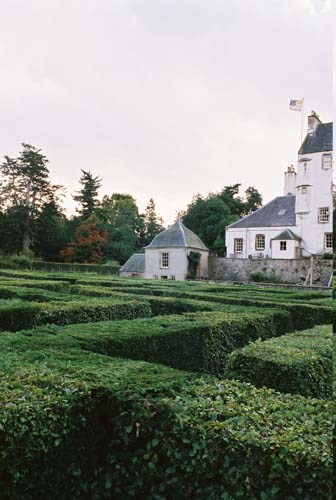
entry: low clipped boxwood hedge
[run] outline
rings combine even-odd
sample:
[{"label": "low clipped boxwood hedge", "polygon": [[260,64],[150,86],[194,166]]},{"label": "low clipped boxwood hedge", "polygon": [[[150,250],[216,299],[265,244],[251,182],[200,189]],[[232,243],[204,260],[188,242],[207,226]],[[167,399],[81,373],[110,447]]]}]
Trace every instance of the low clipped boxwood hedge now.
[{"label": "low clipped boxwood hedge", "polygon": [[48,273],[34,272],[6,270],[0,269],[0,277],[6,279],[6,280],[11,279],[16,279],[14,278],[20,279],[42,281],[62,281],[62,282],[66,281],[73,285],[76,282],[78,278],[76,274],[67,276],[66,274],[54,273],[56,274]]},{"label": "low clipped boxwood hedge", "polygon": [[280,499],[328,500],[332,498],[332,440],[333,414],[331,404],[321,400],[280,394],[268,389],[257,389],[250,385],[234,381],[198,379],[187,373],[148,363],[114,359],[69,348],[67,352],[49,349],[37,352],[6,353],[6,359],[0,358],[0,367],[2,371],[0,429],[0,487],[3,500],[72,499],[132,498],[197,500],[212,499]]},{"label": "low clipped boxwood hedge", "polygon": [[[208,311],[214,309],[213,305],[205,301],[194,300],[176,297],[155,297],[150,294],[144,294],[144,295],[132,293],[128,294],[121,293],[119,289],[111,290],[103,287],[79,285],[73,285],[70,292],[88,297],[98,297],[105,298],[110,297],[116,300],[124,300],[127,298],[134,300],[138,299],[148,302],[150,305],[154,316],[176,314],[201,311]],[[214,308],[219,309],[220,307]]]},{"label": "low clipped boxwood hedge", "polygon": [[107,275],[116,275],[120,268],[120,264],[112,265],[83,264],[79,263],[71,263],[49,262],[33,261],[32,266],[33,270],[48,272],[77,272],[94,273]]},{"label": "low clipped boxwood hedge", "polygon": [[82,296],[71,294],[55,292],[43,289],[20,286],[9,286],[0,286],[0,299],[17,299],[34,302],[67,302],[77,300],[83,300]]},{"label": "low clipped boxwood hedge", "polygon": [[46,324],[51,324],[64,325],[74,323],[82,323],[96,321],[123,319],[130,319],[151,316],[152,312],[149,304],[143,301],[120,300],[116,301],[107,300],[75,301],[67,303],[37,303],[25,302],[17,300],[9,300],[0,302],[0,331],[13,331],[30,328],[36,326]]},{"label": "low clipped boxwood hedge", "polygon": [[250,382],[259,387],[264,386],[271,387],[283,392],[299,393],[305,396],[327,398],[332,395],[332,326],[320,326],[309,330],[287,335],[266,341],[258,341],[230,354],[228,361],[228,371],[232,377],[244,381]]},{"label": "low clipped boxwood hedge", "polygon": [[[313,304],[296,302],[290,302],[271,300],[266,300],[234,296],[224,294],[175,290],[170,287],[163,290],[163,296],[159,297],[153,297],[154,289],[138,289],[138,294],[130,293],[128,288],[120,288],[118,291],[109,289],[107,287],[75,285],[70,288],[75,293],[90,296],[100,297],[115,296],[113,297],[130,295],[158,304],[164,304],[163,300],[169,298],[192,300],[199,302],[209,302],[213,304],[237,305],[262,308],[269,308],[286,310],[290,313],[292,320],[294,329],[299,330],[310,328],[317,324],[331,324],[335,315],[335,308],[328,305]],[[164,314],[164,308],[160,311],[158,310],[157,314]],[[173,314],[175,311],[170,310],[168,313]],[[161,294],[160,289],[157,293]]]},{"label": "low clipped boxwood hedge", "polygon": [[16,279],[4,278],[6,279],[1,279],[0,284],[1,287],[5,286],[18,287],[32,288],[37,289],[35,288],[43,289],[55,292],[65,293],[69,293],[70,289],[70,283],[67,281],[55,280],[57,281],[47,280],[39,280],[37,284],[36,280],[22,279],[14,278]]},{"label": "low clipped boxwood hedge", "polygon": [[228,312],[194,313],[180,316],[174,315],[128,321],[102,322],[83,325],[71,325],[60,330],[57,335],[79,340],[81,348],[107,355],[135,359],[164,364],[184,370],[222,375],[225,370],[228,355],[235,349],[259,338],[265,339],[276,335],[286,327],[288,332],[291,328],[290,316],[284,311],[272,311],[268,312]]}]

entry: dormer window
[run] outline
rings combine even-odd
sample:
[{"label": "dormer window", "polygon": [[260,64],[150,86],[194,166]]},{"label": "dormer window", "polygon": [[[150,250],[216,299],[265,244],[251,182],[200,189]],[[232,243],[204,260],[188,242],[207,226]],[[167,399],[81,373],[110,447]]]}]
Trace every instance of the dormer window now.
[{"label": "dormer window", "polygon": [[278,215],[283,216],[286,214],[287,210],[285,209],[281,209],[278,213]]},{"label": "dormer window", "polygon": [[332,154],[330,153],[326,153],[322,155],[322,169],[326,169],[325,170],[332,168]]},{"label": "dormer window", "polygon": [[308,192],[308,187],[306,186],[302,186],[301,189],[301,194],[307,194]]}]

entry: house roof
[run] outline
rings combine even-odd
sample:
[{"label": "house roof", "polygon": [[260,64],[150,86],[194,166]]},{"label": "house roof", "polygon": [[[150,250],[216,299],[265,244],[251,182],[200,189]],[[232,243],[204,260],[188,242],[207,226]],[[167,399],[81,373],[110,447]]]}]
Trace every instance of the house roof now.
[{"label": "house roof", "polygon": [[120,269],[119,272],[126,272],[143,273],[145,270],[145,254],[133,254],[125,263]]},{"label": "house roof", "polygon": [[293,226],[296,224],[295,207],[295,201],[296,197],[293,195],[288,195],[286,196],[279,196],[254,212],[233,223],[227,227],[231,229],[232,228],[266,227],[274,227]]},{"label": "house roof", "polygon": [[299,154],[307,154],[319,152],[329,151],[333,151],[333,122],[325,123],[318,124],[314,134],[312,135],[307,135],[303,142],[299,151]]},{"label": "house roof", "polygon": [[289,229],[286,229],[277,235],[276,237],[272,238],[272,240],[293,240],[299,241],[303,240]]},{"label": "house roof", "polygon": [[184,247],[202,250],[208,250],[202,241],[197,235],[187,228],[184,225],[179,218],[174,224],[164,231],[158,234],[153,240],[146,248],[161,248],[180,247]]}]

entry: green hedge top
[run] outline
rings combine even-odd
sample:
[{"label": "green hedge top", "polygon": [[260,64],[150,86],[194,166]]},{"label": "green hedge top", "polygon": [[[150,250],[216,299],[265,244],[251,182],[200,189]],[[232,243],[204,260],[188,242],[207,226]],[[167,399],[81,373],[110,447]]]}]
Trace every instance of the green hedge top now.
[{"label": "green hedge top", "polygon": [[284,336],[262,342],[258,341],[232,353],[229,357],[228,363],[230,374],[235,378],[252,383],[257,386],[267,386],[285,392],[299,393],[306,396],[321,397],[330,397],[332,392],[332,326],[317,326],[310,330]]},{"label": "green hedge top", "polygon": [[3,277],[5,278],[0,280],[0,287],[6,286],[17,287],[34,288],[45,289],[51,291],[66,293],[69,293],[70,289],[70,283],[67,281],[55,280],[57,281],[49,280],[38,280],[38,282],[34,280],[15,278]]},{"label": "green hedge top", "polygon": [[93,299],[89,301],[85,300],[81,301],[70,301],[67,303],[38,303],[16,300],[4,300],[0,302],[0,332],[8,330],[13,331],[29,328],[45,324],[55,324],[62,325],[74,323],[81,323],[97,321],[121,319],[132,319],[138,317],[145,317],[153,315],[149,304],[145,301],[133,300],[115,300],[111,299],[105,300]]},{"label": "green hedge top", "polygon": [[333,420],[331,404],[318,400],[310,400],[297,396],[284,396],[267,389],[259,390],[249,385],[233,381],[199,380],[189,374],[147,363],[112,359],[91,353],[47,349],[39,353],[27,351],[9,354],[2,369],[0,400],[3,410],[0,415],[0,485],[3,497],[17,500],[81,498],[165,498],[189,499],[248,498],[324,500],[331,498],[332,461],[331,447]]}]

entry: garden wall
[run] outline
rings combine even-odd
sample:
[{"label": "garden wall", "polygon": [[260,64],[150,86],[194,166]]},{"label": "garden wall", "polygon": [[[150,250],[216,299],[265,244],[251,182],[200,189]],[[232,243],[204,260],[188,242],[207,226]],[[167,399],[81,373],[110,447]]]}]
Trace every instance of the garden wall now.
[{"label": "garden wall", "polygon": [[[249,281],[251,273],[261,273],[265,275],[271,275],[279,277],[282,282],[293,284],[303,284],[307,276],[310,266],[310,258],[294,259],[255,259],[223,258],[210,256],[209,259],[209,279],[221,281]],[[313,279],[313,284],[327,286],[332,272],[332,260],[319,258],[314,258]]]}]

